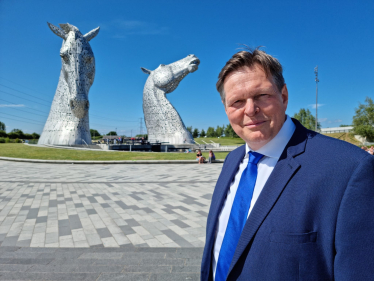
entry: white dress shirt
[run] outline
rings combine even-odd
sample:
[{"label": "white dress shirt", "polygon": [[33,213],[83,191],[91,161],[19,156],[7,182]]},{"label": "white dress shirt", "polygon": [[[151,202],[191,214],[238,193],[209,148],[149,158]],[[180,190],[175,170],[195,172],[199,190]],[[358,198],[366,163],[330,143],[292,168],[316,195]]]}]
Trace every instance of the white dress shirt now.
[{"label": "white dress shirt", "polygon": [[[281,129],[275,137],[265,145],[255,152],[265,155],[258,163],[258,174],[248,214],[249,216],[263,188],[274,168],[279,158],[294,132],[296,127],[289,116],[286,114],[286,120]],[[251,151],[247,143],[246,148],[246,153],[232,182],[229,189],[219,217],[216,232],[216,237],[214,247],[214,258],[212,259],[213,271],[213,278],[215,279],[216,268],[221,247],[228,223],[231,210],[237,189],[238,188],[241,176],[248,163],[248,152]]]}]

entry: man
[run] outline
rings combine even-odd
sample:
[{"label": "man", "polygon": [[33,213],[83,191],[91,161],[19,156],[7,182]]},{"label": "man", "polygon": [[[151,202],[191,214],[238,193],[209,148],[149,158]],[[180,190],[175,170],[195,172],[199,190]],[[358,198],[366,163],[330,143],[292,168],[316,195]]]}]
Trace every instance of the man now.
[{"label": "man", "polygon": [[374,280],[374,157],[348,143],[327,137],[306,129],[298,121],[287,116],[288,92],[282,73],[282,67],[278,60],[260,50],[242,51],[234,55],[221,70],[217,84],[226,113],[233,129],[247,143],[227,156],[215,188],[207,221],[206,243],[202,261],[201,280],[369,280]]}]

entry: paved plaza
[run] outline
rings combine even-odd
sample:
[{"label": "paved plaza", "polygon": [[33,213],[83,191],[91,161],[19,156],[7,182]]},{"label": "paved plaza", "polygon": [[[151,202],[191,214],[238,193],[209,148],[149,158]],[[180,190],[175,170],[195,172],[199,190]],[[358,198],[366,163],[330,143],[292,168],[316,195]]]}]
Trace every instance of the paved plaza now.
[{"label": "paved plaza", "polygon": [[117,164],[105,165],[22,163],[6,161],[0,161],[0,280],[198,280],[202,250],[205,240],[205,226],[211,198],[222,164],[143,164]]}]

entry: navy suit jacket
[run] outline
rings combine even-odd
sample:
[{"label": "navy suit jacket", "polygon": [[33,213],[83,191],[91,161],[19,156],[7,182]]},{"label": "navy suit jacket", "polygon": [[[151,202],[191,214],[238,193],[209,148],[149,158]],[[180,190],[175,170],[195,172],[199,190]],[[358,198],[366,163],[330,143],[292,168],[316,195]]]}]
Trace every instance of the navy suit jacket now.
[{"label": "navy suit jacket", "polygon": [[[244,227],[231,263],[227,280],[341,280],[374,280],[374,156],[346,142],[327,137],[304,128],[298,121],[293,119],[296,129],[265,185]],[[207,221],[206,240],[201,269],[201,280],[212,280],[212,261],[217,221],[229,187],[245,154],[245,146],[241,146],[227,156],[214,191]]]}]

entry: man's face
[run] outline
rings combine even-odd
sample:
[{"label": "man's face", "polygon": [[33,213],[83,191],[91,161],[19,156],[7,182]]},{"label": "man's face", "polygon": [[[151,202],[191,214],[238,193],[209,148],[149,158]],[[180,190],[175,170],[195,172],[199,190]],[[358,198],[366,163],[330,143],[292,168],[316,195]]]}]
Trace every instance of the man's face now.
[{"label": "man's face", "polygon": [[282,127],[285,120],[285,113],[288,102],[288,92],[286,84],[280,93],[271,76],[267,78],[265,73],[260,65],[256,64],[251,67],[243,67],[227,76],[224,83],[224,89],[226,97],[225,104],[225,110],[233,129],[249,146],[252,150],[257,150],[263,146],[276,136]]}]

